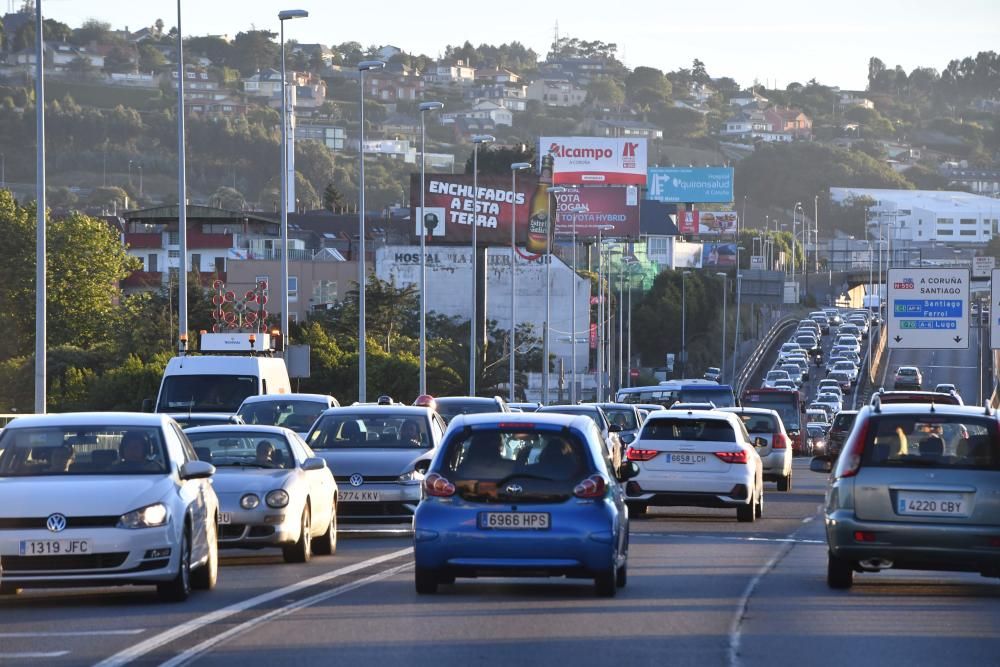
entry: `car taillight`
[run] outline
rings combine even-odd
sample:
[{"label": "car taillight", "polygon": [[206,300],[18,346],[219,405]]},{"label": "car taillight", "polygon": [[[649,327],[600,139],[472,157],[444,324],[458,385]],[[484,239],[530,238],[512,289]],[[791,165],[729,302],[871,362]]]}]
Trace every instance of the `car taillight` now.
[{"label": "car taillight", "polygon": [[441,497],[449,497],[455,494],[456,488],[453,484],[440,474],[436,473],[431,473],[425,477],[423,484],[424,490],[428,496]]},{"label": "car taillight", "polygon": [[648,461],[654,458],[659,453],[658,450],[644,449],[640,449],[629,447],[626,451],[626,458],[630,461]]},{"label": "car taillight", "polygon": [[779,433],[775,433],[772,437],[772,449],[786,449],[790,440],[783,434]]},{"label": "car taillight", "polygon": [[869,427],[869,421],[866,419],[859,427],[854,429],[851,434],[841,453],[838,468],[836,472],[836,477],[841,478],[851,477],[856,475],[860,467],[861,458],[867,438]]},{"label": "car taillight", "polygon": [[715,455],[724,462],[732,464],[746,464],[748,460],[747,452],[744,449],[739,451],[731,452],[716,452]]},{"label": "car taillight", "polygon": [[586,478],[574,487],[573,495],[579,498],[600,498],[605,495],[607,488],[607,483],[604,477],[599,474],[595,474]]}]

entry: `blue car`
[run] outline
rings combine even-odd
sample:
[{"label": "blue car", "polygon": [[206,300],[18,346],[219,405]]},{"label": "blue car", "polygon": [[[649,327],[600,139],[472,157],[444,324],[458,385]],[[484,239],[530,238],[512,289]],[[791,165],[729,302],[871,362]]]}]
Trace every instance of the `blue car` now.
[{"label": "blue car", "polygon": [[616,475],[603,452],[602,436],[590,417],[563,414],[511,413],[455,416],[441,446],[428,467],[422,486],[422,499],[414,514],[415,583],[418,594],[434,594],[440,584],[453,584],[456,577],[503,576],[558,576],[593,579],[598,595],[612,596],[626,584],[629,526],[622,482],[639,472],[634,464],[626,464]]}]

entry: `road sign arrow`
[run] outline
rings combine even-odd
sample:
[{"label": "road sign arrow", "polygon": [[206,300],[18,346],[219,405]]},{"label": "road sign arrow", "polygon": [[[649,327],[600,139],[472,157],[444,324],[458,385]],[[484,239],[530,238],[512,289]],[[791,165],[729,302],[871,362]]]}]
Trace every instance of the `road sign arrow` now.
[{"label": "road sign arrow", "polygon": [[962,340],[961,336],[957,336],[953,339],[956,343],[960,343]]},{"label": "road sign arrow", "polygon": [[901,342],[902,338],[898,335],[893,339],[898,343]]}]

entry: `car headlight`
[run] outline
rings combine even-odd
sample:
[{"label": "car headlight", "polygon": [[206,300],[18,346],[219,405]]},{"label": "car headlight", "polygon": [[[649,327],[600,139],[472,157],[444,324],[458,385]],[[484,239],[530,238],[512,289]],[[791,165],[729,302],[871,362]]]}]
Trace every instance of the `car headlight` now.
[{"label": "car headlight", "polygon": [[269,492],[265,497],[265,501],[268,506],[274,508],[279,508],[287,506],[289,502],[289,495],[284,489],[277,489]]},{"label": "car headlight", "polygon": [[412,470],[403,474],[398,477],[398,481],[403,482],[419,482],[423,480],[425,476],[424,474],[416,470]]},{"label": "car headlight", "polygon": [[119,527],[130,529],[135,529],[161,526],[167,523],[168,517],[168,512],[166,506],[161,503],[157,503],[126,513],[120,517]]},{"label": "car headlight", "polygon": [[260,503],[260,498],[256,494],[248,493],[241,497],[240,502],[241,508],[248,510],[255,509]]}]

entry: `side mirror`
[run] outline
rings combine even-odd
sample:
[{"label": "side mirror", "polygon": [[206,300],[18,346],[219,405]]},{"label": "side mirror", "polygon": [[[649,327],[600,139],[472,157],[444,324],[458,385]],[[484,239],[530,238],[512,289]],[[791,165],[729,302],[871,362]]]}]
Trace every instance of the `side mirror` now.
[{"label": "side mirror", "polygon": [[767,440],[760,436],[753,438],[753,444],[755,448],[767,447]]},{"label": "side mirror", "polygon": [[817,456],[812,458],[810,462],[810,470],[814,472],[823,473],[828,473],[832,472],[833,462],[830,456]]},{"label": "side mirror", "polygon": [[617,424],[609,424],[608,430],[612,433],[620,432],[623,430],[621,426]]},{"label": "side mirror", "polygon": [[153,398],[144,398],[142,402],[141,410],[145,413],[153,413]]},{"label": "side mirror", "polygon": [[196,460],[184,463],[180,468],[179,475],[182,480],[189,480],[210,478],[216,471],[215,466],[204,461]]},{"label": "side mirror", "polygon": [[617,476],[618,480],[623,482],[635,478],[640,472],[640,470],[637,463],[629,461],[625,463],[619,468]]},{"label": "side mirror", "polygon": [[429,459],[421,459],[415,463],[414,470],[422,474],[426,474],[430,466],[431,462]]},{"label": "side mirror", "polygon": [[303,463],[301,468],[305,471],[310,471],[321,470],[327,467],[325,459],[318,457],[308,457]]}]

